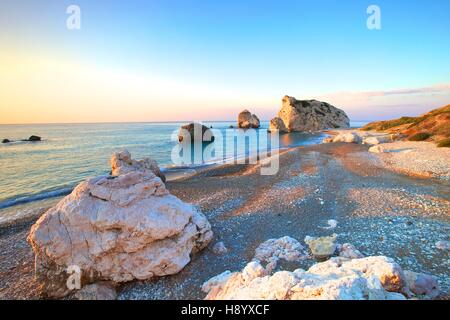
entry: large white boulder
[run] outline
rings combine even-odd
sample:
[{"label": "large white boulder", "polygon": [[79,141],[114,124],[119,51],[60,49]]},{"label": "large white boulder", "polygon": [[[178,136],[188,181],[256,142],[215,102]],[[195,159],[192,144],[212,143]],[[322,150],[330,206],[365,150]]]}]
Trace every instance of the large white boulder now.
[{"label": "large white boulder", "polygon": [[169,193],[161,179],[150,170],[129,170],[128,166],[125,171],[113,169],[117,176],[106,176],[94,178],[81,183],[71,193],[43,215],[32,227],[28,240],[35,253],[35,265],[37,278],[48,296],[61,297],[69,293],[73,288],[66,286],[69,275],[68,268],[81,271],[81,285],[101,281],[124,282],[136,279],[141,280],[178,273],[190,262],[190,253],[203,249],[212,239],[211,227],[205,216],[195,207],[182,201]]}]

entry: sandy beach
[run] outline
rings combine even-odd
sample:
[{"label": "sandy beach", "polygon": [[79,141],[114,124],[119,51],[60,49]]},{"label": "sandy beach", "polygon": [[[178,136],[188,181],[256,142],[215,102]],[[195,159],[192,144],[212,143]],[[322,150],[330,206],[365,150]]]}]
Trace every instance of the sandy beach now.
[{"label": "sandy beach", "polygon": [[[241,270],[253,257],[255,248],[267,239],[289,236],[303,242],[304,236],[323,236],[337,233],[339,243],[350,242],[366,256],[383,255],[394,258],[403,268],[434,275],[438,278],[442,293],[440,298],[447,298],[450,286],[448,275],[449,252],[436,248],[436,242],[448,240],[450,221],[450,181],[429,176],[425,178],[405,174],[409,170],[397,170],[379,155],[367,152],[369,146],[350,143],[333,143],[293,148],[280,155],[280,170],[275,176],[260,176],[258,165],[230,165],[209,169],[183,180],[167,182],[166,186],[170,192],[184,201],[198,205],[211,223],[215,237],[208,248],[194,255],[191,262],[178,274],[147,281],[134,281],[121,286],[118,290],[118,299],[203,299],[205,295],[200,286],[210,278],[227,270],[234,271]],[[26,240],[30,228],[44,208],[34,208],[36,214],[0,226],[0,299],[38,299],[42,297],[34,278],[34,255]],[[277,269],[307,268],[316,262],[313,257],[299,262],[280,263]],[[212,251],[212,246],[221,240],[229,252],[220,256]],[[333,231],[326,228],[328,219],[334,219],[339,223]],[[398,160],[395,166],[403,166]]]}]

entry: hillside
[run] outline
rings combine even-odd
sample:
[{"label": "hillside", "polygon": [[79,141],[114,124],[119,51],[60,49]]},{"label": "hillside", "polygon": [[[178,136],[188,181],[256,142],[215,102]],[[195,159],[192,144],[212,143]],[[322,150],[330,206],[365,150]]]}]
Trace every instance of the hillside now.
[{"label": "hillside", "polygon": [[446,106],[436,109],[417,117],[402,117],[397,119],[391,120],[372,122],[364,126],[362,130],[368,131],[370,130],[381,131],[389,133],[398,133],[403,135],[407,140],[418,141],[435,141],[439,146],[446,147],[450,147],[450,105],[446,105]]}]

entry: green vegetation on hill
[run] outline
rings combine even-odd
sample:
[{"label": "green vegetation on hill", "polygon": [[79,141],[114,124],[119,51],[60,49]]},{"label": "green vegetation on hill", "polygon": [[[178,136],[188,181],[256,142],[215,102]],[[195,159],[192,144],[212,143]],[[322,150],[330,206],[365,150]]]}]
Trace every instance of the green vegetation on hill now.
[{"label": "green vegetation on hill", "polygon": [[446,139],[450,138],[450,104],[441,108],[433,110],[418,117],[402,117],[397,119],[384,121],[372,122],[360,129],[367,131],[371,130],[378,131],[383,131],[391,133],[399,133],[404,135],[408,140],[415,141],[423,141],[431,138],[436,141],[441,141],[443,138],[443,145]]},{"label": "green vegetation on hill", "polygon": [[437,146],[440,147],[450,147],[450,138],[446,139],[445,139],[438,142]]},{"label": "green vegetation on hill", "polygon": [[423,132],[419,132],[421,133],[417,133],[409,137],[408,140],[413,141],[423,141],[431,137],[431,134]]}]

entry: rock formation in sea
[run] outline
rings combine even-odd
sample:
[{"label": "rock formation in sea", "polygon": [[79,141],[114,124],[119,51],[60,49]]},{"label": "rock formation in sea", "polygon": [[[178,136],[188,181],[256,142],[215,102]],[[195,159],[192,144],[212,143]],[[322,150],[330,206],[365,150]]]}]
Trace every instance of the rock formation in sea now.
[{"label": "rock formation in sea", "polygon": [[29,137],[27,141],[33,142],[37,141],[41,141],[41,137],[39,136],[33,135]]},{"label": "rock formation in sea", "polygon": [[286,96],[282,98],[282,107],[277,116],[270,121],[270,131],[288,132],[299,131],[313,131],[334,128],[345,128],[349,127],[350,122],[348,117],[344,111],[333,106],[328,103],[315,100],[296,100],[294,97]]},{"label": "rock formation in sea", "polygon": [[246,109],[239,113],[238,118],[238,128],[246,129],[253,128],[259,128],[260,126],[260,121],[258,117],[257,116]]},{"label": "rock formation in sea", "polygon": [[[361,253],[351,244],[338,245],[339,256],[333,257],[326,261],[314,264],[308,270],[298,269],[291,271],[280,271],[273,273],[273,269],[268,264],[265,268],[261,261],[255,258],[245,266],[241,272],[232,272],[228,270],[210,279],[203,284],[202,289],[207,295],[205,299],[210,300],[257,300],[262,299],[275,300],[402,300],[419,296],[430,299],[439,295],[438,282],[434,276],[403,270],[393,259],[383,256],[363,257]],[[296,251],[301,255],[301,248],[295,244]],[[273,239],[272,244],[277,243]]]},{"label": "rock formation in sea", "polygon": [[282,119],[278,117],[276,117],[270,120],[269,128],[269,131],[277,131],[281,133],[289,132],[285,125]]},{"label": "rock formation in sea", "polygon": [[209,143],[214,141],[214,136],[211,130],[207,126],[200,124],[202,123],[197,123],[193,122],[180,127],[178,135],[178,142],[185,142],[189,140],[192,142],[200,142]]},{"label": "rock formation in sea", "polygon": [[36,276],[46,294],[50,297],[63,297],[74,289],[66,284],[73,270],[81,270],[81,286],[101,281],[109,281],[119,283],[137,279],[142,280],[174,274],[183,269],[190,260],[190,254],[206,247],[213,237],[211,226],[204,215],[195,207],[182,201],[169,193],[161,179],[155,175],[146,162],[136,162],[129,157],[129,153],[123,152],[113,156],[111,162],[113,175],[96,177],[80,183],[70,194],[49,210],[33,225],[27,240],[31,245],[35,254],[35,266]]},{"label": "rock formation in sea", "polygon": [[[40,136],[32,135],[27,139],[23,139],[19,141],[28,142],[37,142],[42,141],[42,138]],[[9,139],[6,138],[2,140],[2,143],[8,143],[15,142]]]}]

